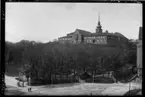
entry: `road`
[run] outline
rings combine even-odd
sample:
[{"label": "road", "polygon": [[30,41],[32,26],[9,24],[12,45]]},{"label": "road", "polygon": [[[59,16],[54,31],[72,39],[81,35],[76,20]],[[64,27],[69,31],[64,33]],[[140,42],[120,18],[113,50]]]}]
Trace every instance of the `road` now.
[{"label": "road", "polygon": [[[32,88],[32,92],[28,92],[28,88],[27,87],[21,88],[23,87],[17,87],[16,84],[16,80],[15,82],[14,78],[10,77],[6,77],[6,82],[7,88],[8,86],[6,93],[5,91],[5,95],[123,95],[129,90],[129,86],[128,82],[127,84],[118,83],[110,84],[92,83],[82,83],[66,84],[53,85],[37,86],[33,86]],[[132,90],[136,88],[141,88],[141,85],[133,83],[132,82],[130,90]],[[10,82],[11,80],[13,83],[13,84]]]}]

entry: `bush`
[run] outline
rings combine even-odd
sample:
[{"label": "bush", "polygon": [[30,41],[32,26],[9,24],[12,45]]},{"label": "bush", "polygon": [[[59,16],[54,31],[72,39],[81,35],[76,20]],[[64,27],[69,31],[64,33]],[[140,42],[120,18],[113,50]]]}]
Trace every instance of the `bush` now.
[{"label": "bush", "polygon": [[48,79],[33,79],[31,82],[32,87],[33,86],[40,85],[55,84],[59,84],[68,83],[80,82],[78,80],[74,79],[70,80],[72,79],[61,78],[63,79],[58,79],[60,80],[57,79],[52,81]]},{"label": "bush", "polygon": [[94,82],[95,83],[114,83],[114,82],[111,78],[101,77],[95,77],[93,82],[93,79],[94,78],[90,78],[84,81],[91,83]]}]

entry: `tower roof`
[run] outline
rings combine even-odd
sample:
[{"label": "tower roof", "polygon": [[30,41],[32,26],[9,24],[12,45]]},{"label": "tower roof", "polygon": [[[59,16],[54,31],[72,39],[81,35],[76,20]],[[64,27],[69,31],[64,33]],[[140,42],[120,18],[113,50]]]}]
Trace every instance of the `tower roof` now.
[{"label": "tower roof", "polygon": [[100,18],[100,12],[98,15],[98,27],[101,27]]}]

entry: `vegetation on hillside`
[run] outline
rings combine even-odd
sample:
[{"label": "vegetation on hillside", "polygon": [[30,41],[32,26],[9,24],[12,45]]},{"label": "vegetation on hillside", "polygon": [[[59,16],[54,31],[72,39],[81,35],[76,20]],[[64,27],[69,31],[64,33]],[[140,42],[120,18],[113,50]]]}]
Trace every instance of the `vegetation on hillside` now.
[{"label": "vegetation on hillside", "polygon": [[38,79],[42,82],[57,83],[61,82],[62,79],[66,82],[75,82],[77,78],[76,75],[77,75],[85,71],[89,72],[92,76],[100,73],[104,73],[108,71],[116,71],[118,70],[127,64],[136,64],[136,51],[132,50],[128,48],[115,47],[107,46],[100,46],[92,44],[63,44],[56,42],[42,43],[38,43],[33,41],[29,41],[23,40],[17,43],[6,42],[5,49],[5,60],[6,66],[12,65],[17,66],[21,66],[20,71],[24,73],[28,76],[31,76],[32,79]]}]

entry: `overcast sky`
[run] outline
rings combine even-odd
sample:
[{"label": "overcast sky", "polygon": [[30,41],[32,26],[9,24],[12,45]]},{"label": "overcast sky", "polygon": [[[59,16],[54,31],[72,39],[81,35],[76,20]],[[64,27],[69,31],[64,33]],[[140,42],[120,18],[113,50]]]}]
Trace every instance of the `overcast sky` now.
[{"label": "overcast sky", "polygon": [[139,27],[142,26],[142,6],[141,4],[125,3],[6,3],[6,20],[5,24],[6,30],[6,37],[5,37],[7,41],[16,42],[17,42],[24,39],[27,40],[32,40],[37,41],[46,42],[50,41],[59,37],[65,36],[68,33],[75,31],[77,28],[93,32],[95,32],[98,20],[98,13],[100,13],[100,18],[103,31],[107,30],[110,32],[119,32],[123,34],[125,36],[130,39],[137,39],[138,37],[139,31]]}]

